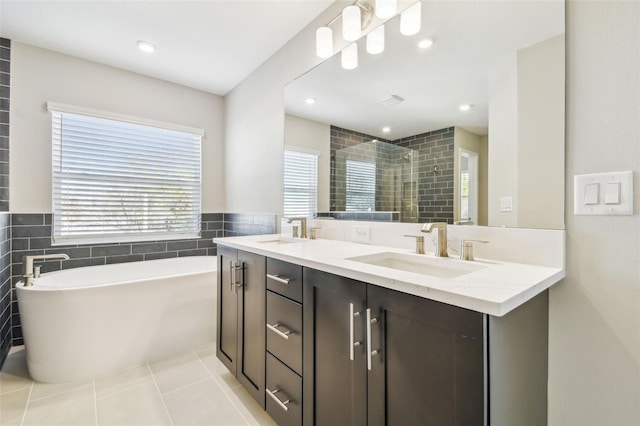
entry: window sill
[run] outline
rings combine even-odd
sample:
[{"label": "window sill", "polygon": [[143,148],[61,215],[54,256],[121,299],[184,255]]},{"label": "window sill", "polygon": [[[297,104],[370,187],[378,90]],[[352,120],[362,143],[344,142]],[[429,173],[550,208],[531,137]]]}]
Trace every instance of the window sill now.
[{"label": "window sill", "polygon": [[57,241],[52,240],[51,247],[76,246],[105,245],[106,244],[127,244],[149,242],[169,241],[178,240],[189,240],[200,239],[202,238],[200,234],[174,234],[170,235],[154,234],[156,235],[134,236],[100,237],[88,239],[65,239]]}]

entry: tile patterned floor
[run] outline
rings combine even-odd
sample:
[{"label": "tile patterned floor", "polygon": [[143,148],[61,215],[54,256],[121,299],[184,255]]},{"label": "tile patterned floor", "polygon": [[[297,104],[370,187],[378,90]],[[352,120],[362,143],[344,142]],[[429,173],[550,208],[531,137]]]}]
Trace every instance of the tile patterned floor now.
[{"label": "tile patterned floor", "polygon": [[23,347],[13,348],[0,374],[0,426],[41,426],[58,425],[99,426],[116,425],[120,426],[193,425],[222,426],[258,425],[275,426],[274,422],[249,395],[218,360],[215,355],[215,346],[211,344],[176,356],[84,381],[60,384],[47,384],[35,382],[30,379],[26,366],[25,353]]}]

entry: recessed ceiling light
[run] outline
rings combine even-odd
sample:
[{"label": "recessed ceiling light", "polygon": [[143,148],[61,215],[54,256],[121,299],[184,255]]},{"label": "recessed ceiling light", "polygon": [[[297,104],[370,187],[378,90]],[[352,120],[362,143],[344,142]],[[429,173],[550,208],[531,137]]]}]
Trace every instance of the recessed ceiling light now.
[{"label": "recessed ceiling light", "polygon": [[305,104],[312,105],[316,103],[316,99],[312,97],[310,97],[305,100]]},{"label": "recessed ceiling light", "polygon": [[426,38],[418,42],[418,47],[422,49],[424,49],[428,48],[432,46],[434,42],[434,40],[430,38]]},{"label": "recessed ceiling light", "polygon": [[471,104],[463,104],[459,106],[459,110],[462,111],[468,111],[475,106]]},{"label": "recessed ceiling light", "polygon": [[385,133],[389,133],[391,130],[392,129],[388,126],[386,126],[382,128],[382,131]]},{"label": "recessed ceiling light", "polygon": [[153,44],[149,42],[141,40],[140,40],[136,42],[138,49],[146,53],[151,53],[155,52],[156,48],[157,47]]}]

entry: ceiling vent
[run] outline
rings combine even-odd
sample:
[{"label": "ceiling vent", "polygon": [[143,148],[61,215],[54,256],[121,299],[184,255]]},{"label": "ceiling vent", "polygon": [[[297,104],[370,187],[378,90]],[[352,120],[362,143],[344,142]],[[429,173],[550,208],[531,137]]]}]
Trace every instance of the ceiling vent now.
[{"label": "ceiling vent", "polygon": [[398,104],[404,101],[404,98],[401,97],[396,95],[390,95],[390,96],[379,101],[376,103],[379,105],[387,108]]}]

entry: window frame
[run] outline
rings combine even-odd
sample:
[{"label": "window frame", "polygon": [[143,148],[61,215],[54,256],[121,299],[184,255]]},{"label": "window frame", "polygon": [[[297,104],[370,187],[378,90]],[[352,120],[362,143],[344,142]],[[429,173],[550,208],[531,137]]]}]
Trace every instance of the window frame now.
[{"label": "window frame", "polygon": [[[201,234],[202,200],[203,185],[202,178],[202,144],[205,133],[202,129],[138,117],[94,109],[81,107],[53,102],[47,102],[46,107],[50,113],[52,130],[51,139],[52,144],[51,159],[52,230],[51,234],[52,246],[85,245],[108,243],[121,243],[191,239],[199,239]],[[198,178],[191,181],[197,189],[198,194],[190,199],[197,204],[197,209],[192,214],[196,222],[190,222],[195,227],[187,231],[169,232],[171,231],[147,232],[136,231],[123,233],[88,234],[82,235],[61,235],[56,227],[56,215],[60,214],[56,200],[55,185],[56,179],[55,174],[56,154],[54,147],[56,143],[63,144],[62,138],[57,143],[53,131],[55,123],[54,114],[83,116],[90,119],[105,120],[130,125],[142,126],[174,132],[184,133],[199,139],[197,143],[197,153],[198,161],[197,172]]]}]

